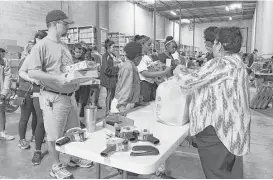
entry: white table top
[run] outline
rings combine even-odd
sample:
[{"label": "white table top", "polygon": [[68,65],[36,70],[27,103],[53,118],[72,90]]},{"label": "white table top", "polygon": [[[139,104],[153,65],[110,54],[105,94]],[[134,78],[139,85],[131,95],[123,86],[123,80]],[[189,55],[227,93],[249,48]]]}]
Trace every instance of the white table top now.
[{"label": "white table top", "polygon": [[[96,132],[90,134],[85,142],[73,142],[63,146],[59,147],[55,146],[57,150],[64,153],[82,158],[94,161],[94,162],[109,166],[127,171],[145,175],[154,173],[158,168],[176,149],[187,136],[189,129],[189,125],[187,124],[179,127],[169,126],[160,123],[156,121],[154,114],[154,103],[151,104],[128,114],[127,117],[133,119],[135,122],[135,126],[141,129],[144,128],[148,128],[153,133],[156,138],[160,139],[160,144],[156,146],[159,150],[160,154],[156,156],[142,156],[134,157],[130,156],[130,152],[117,152],[113,153],[110,157],[106,158],[101,156],[100,154],[106,147],[106,133],[110,135],[111,131],[102,127],[102,123],[97,124]],[[152,145],[151,143],[145,142],[138,142],[136,143],[130,144],[131,147],[135,145]]]}]

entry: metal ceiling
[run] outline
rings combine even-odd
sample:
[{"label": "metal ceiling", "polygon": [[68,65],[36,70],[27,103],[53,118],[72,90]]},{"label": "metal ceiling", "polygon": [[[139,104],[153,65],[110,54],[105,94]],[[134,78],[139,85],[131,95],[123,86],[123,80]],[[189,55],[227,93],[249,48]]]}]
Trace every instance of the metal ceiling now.
[{"label": "metal ceiling", "polygon": [[[200,0],[192,1],[166,0],[157,0],[153,1],[149,0],[134,0],[133,2],[142,7],[150,11],[154,11],[154,2],[156,6],[156,11],[162,16],[175,21],[179,20],[180,16],[180,8],[181,10],[181,19],[189,19],[191,20],[195,18],[195,23],[204,23],[220,21],[229,21],[229,17],[231,16],[233,21],[234,20],[252,19],[255,10],[256,4],[256,0],[244,1],[210,1],[206,0],[198,1]],[[225,7],[235,3],[242,3],[242,8],[235,11],[226,11]],[[177,15],[175,16],[170,13],[170,11],[174,11]]]}]

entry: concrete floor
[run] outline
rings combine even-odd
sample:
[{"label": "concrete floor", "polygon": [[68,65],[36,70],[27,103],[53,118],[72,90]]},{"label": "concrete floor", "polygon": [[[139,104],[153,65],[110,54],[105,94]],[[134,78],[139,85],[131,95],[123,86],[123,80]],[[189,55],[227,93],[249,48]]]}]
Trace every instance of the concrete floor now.
[{"label": "concrete floor", "polygon": [[[33,179],[40,178],[38,179],[50,178],[49,173],[51,166],[51,161],[48,155],[45,156],[42,162],[39,166],[34,166],[31,164],[31,160],[34,150],[34,143],[30,144],[33,146],[28,150],[22,150],[17,146],[19,137],[18,136],[18,123],[20,115],[19,111],[11,114],[7,114],[7,128],[8,132],[16,137],[16,140],[7,142],[5,141],[0,141],[0,179],[9,178],[7,179],[16,178],[24,179],[29,178]],[[255,178],[268,179],[273,178],[273,155],[272,151],[273,145],[273,108],[256,111],[252,111],[251,138],[251,153],[244,157],[244,172],[245,178],[253,179]],[[205,178],[202,169],[196,148],[189,148],[184,145],[178,148],[174,156],[171,157],[172,159],[170,166],[172,170],[172,174],[174,177],[183,179],[190,178]],[[84,179],[90,179],[95,178],[95,167],[88,168],[90,169],[78,168],[70,168],[69,170],[73,173],[75,178]],[[104,176],[116,172],[116,170],[109,167],[102,167],[102,174]],[[102,90],[100,103],[103,105],[103,99],[106,91]],[[67,161],[68,159],[66,155],[61,155],[62,161]],[[31,137],[30,125],[27,132],[27,138]],[[98,116],[102,116],[103,112],[99,111]],[[148,178],[151,176],[142,176],[139,178]],[[46,150],[46,145],[43,145],[43,150]],[[118,176],[114,178],[122,178]]]}]

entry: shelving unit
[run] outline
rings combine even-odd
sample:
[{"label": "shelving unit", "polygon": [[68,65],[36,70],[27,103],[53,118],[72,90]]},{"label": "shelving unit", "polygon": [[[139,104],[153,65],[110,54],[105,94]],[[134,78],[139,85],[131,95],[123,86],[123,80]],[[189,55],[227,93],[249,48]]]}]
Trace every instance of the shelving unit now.
[{"label": "shelving unit", "polygon": [[126,43],[126,41],[125,34],[117,32],[110,32],[112,33],[108,33],[109,38],[113,41],[115,42],[115,43],[114,47],[117,53],[118,58],[119,56],[123,56],[125,55],[124,50],[123,50]]},{"label": "shelving unit", "polygon": [[124,37],[126,38],[126,43],[132,42],[134,40],[134,36],[128,36]]},{"label": "shelving unit", "polygon": [[[183,52],[185,52],[185,55],[188,56],[193,57],[194,56],[193,47],[194,46],[186,45],[181,45],[180,48],[181,46],[180,50]],[[197,51],[199,51],[199,47],[195,47],[194,50],[195,51],[199,52]]]},{"label": "shelving unit", "polygon": [[81,42],[85,42],[88,46],[95,46],[96,44],[96,28],[93,26],[83,26],[81,27],[75,27],[69,28],[67,35],[67,36],[62,38],[62,41],[66,43],[70,48],[71,50],[73,45],[73,44]]},{"label": "shelving unit", "polygon": [[105,52],[105,50],[104,43],[107,38],[108,31],[106,31],[108,30],[104,28],[100,28],[101,32],[101,54],[104,54]]},{"label": "shelving unit", "polygon": [[164,42],[166,40],[164,40],[158,39],[160,40],[156,40],[156,43],[155,48],[157,51],[157,53],[161,53],[165,51],[165,47]]}]

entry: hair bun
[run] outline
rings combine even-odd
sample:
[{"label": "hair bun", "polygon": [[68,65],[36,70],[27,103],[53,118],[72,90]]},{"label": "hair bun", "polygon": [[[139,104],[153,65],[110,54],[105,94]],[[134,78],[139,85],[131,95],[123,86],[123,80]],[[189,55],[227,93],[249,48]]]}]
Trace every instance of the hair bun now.
[{"label": "hair bun", "polygon": [[110,42],[110,39],[108,37],[105,41],[105,45],[106,44]]},{"label": "hair bun", "polygon": [[174,38],[171,36],[167,36],[166,38],[166,42],[169,41],[173,40]]}]

